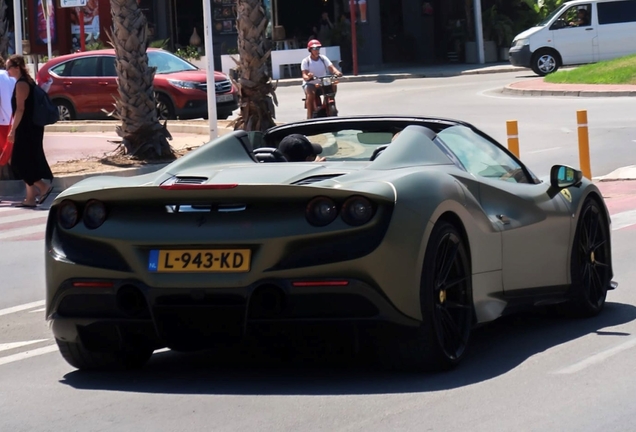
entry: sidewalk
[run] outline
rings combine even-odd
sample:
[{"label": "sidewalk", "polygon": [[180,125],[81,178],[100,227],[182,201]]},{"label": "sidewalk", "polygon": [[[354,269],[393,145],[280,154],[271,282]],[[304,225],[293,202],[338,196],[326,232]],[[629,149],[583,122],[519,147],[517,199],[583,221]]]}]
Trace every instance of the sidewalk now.
[{"label": "sidewalk", "polygon": [[[472,64],[460,64],[454,63],[450,64],[430,65],[410,66],[398,68],[389,68],[377,71],[361,72],[356,76],[351,74],[347,74],[340,78],[340,82],[364,82],[372,81],[385,82],[400,79],[427,78],[452,77],[454,76],[487,74],[523,71],[532,73],[529,69],[512,66],[509,62],[504,63]],[[302,78],[287,78],[278,81],[278,87],[299,86],[302,84]]]},{"label": "sidewalk", "polygon": [[556,84],[545,82],[541,77],[512,83],[504,88],[504,93],[511,94],[529,96],[564,96],[587,97],[605,97],[636,96],[636,85],[614,85],[592,84]]}]

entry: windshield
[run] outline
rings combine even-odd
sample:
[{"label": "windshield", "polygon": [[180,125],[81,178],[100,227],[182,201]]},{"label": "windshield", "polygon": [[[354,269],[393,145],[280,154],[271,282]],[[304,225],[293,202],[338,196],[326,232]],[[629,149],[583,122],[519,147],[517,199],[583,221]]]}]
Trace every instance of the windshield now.
[{"label": "windshield", "polygon": [[369,161],[374,151],[380,147],[390,143],[394,135],[392,132],[364,132],[360,130],[351,129],[306,136],[310,142],[321,145],[323,149],[321,156],[325,156],[328,160],[333,161],[341,160],[344,161]]},{"label": "windshield", "polygon": [[179,57],[171,53],[164,51],[148,51],[148,61],[150,67],[156,67],[156,74],[166,74],[184,71],[189,71],[198,70],[197,67]]},{"label": "windshield", "polygon": [[544,26],[548,24],[552,19],[563,11],[567,6],[567,4],[563,4],[562,6],[552,12],[543,20],[539,23],[538,22],[537,26]]}]

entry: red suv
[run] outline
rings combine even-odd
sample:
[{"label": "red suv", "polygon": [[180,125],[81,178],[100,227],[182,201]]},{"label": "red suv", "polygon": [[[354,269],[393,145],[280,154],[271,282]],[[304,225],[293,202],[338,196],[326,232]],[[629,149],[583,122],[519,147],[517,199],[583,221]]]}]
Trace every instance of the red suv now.
[{"label": "red suv", "polygon": [[[118,96],[117,77],[115,66],[115,51],[111,49],[76,53],[57,57],[47,62],[38,72],[37,81],[41,85],[51,78],[52,82],[48,92],[51,99],[58,107],[61,120],[105,118],[107,113],[114,110],[114,96]],[[158,49],[148,49],[148,66],[156,68],[153,85],[157,96],[157,107],[160,119],[179,119],[207,118],[207,73],[170,52]],[[225,74],[215,71],[215,87],[217,106],[217,118],[227,119],[238,106],[238,91]]]}]

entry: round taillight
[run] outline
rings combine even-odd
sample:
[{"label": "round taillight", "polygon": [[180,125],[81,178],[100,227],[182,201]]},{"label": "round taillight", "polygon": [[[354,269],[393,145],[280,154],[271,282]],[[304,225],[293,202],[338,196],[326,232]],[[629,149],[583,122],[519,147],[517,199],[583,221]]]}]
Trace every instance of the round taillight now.
[{"label": "round taillight", "polygon": [[347,199],[343,205],[341,214],[344,221],[348,224],[354,226],[359,226],[369,222],[375,213],[375,209],[371,201],[364,197],[360,196],[354,196]]},{"label": "round taillight", "polygon": [[90,229],[95,229],[99,227],[103,224],[106,219],[107,214],[105,205],[101,201],[95,200],[90,200],[86,205],[84,209],[83,216],[83,220],[86,227]]},{"label": "round taillight", "polygon": [[69,200],[65,200],[59,205],[58,212],[58,220],[60,225],[65,229],[70,229],[74,227],[77,223],[79,219],[79,214],[78,209],[75,203]]},{"label": "round taillight", "polygon": [[306,210],[306,218],[311,225],[318,226],[326,226],[335,220],[338,214],[337,206],[333,200],[326,197],[318,197],[311,200],[308,204]]}]

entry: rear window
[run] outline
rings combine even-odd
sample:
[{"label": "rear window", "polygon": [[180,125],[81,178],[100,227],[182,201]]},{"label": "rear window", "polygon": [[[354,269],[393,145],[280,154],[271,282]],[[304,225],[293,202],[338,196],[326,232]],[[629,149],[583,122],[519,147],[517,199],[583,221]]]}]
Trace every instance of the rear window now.
[{"label": "rear window", "polygon": [[609,24],[613,24],[631,22],[636,22],[636,0],[625,0],[621,1],[597,3],[598,11],[598,19],[600,25]]}]

